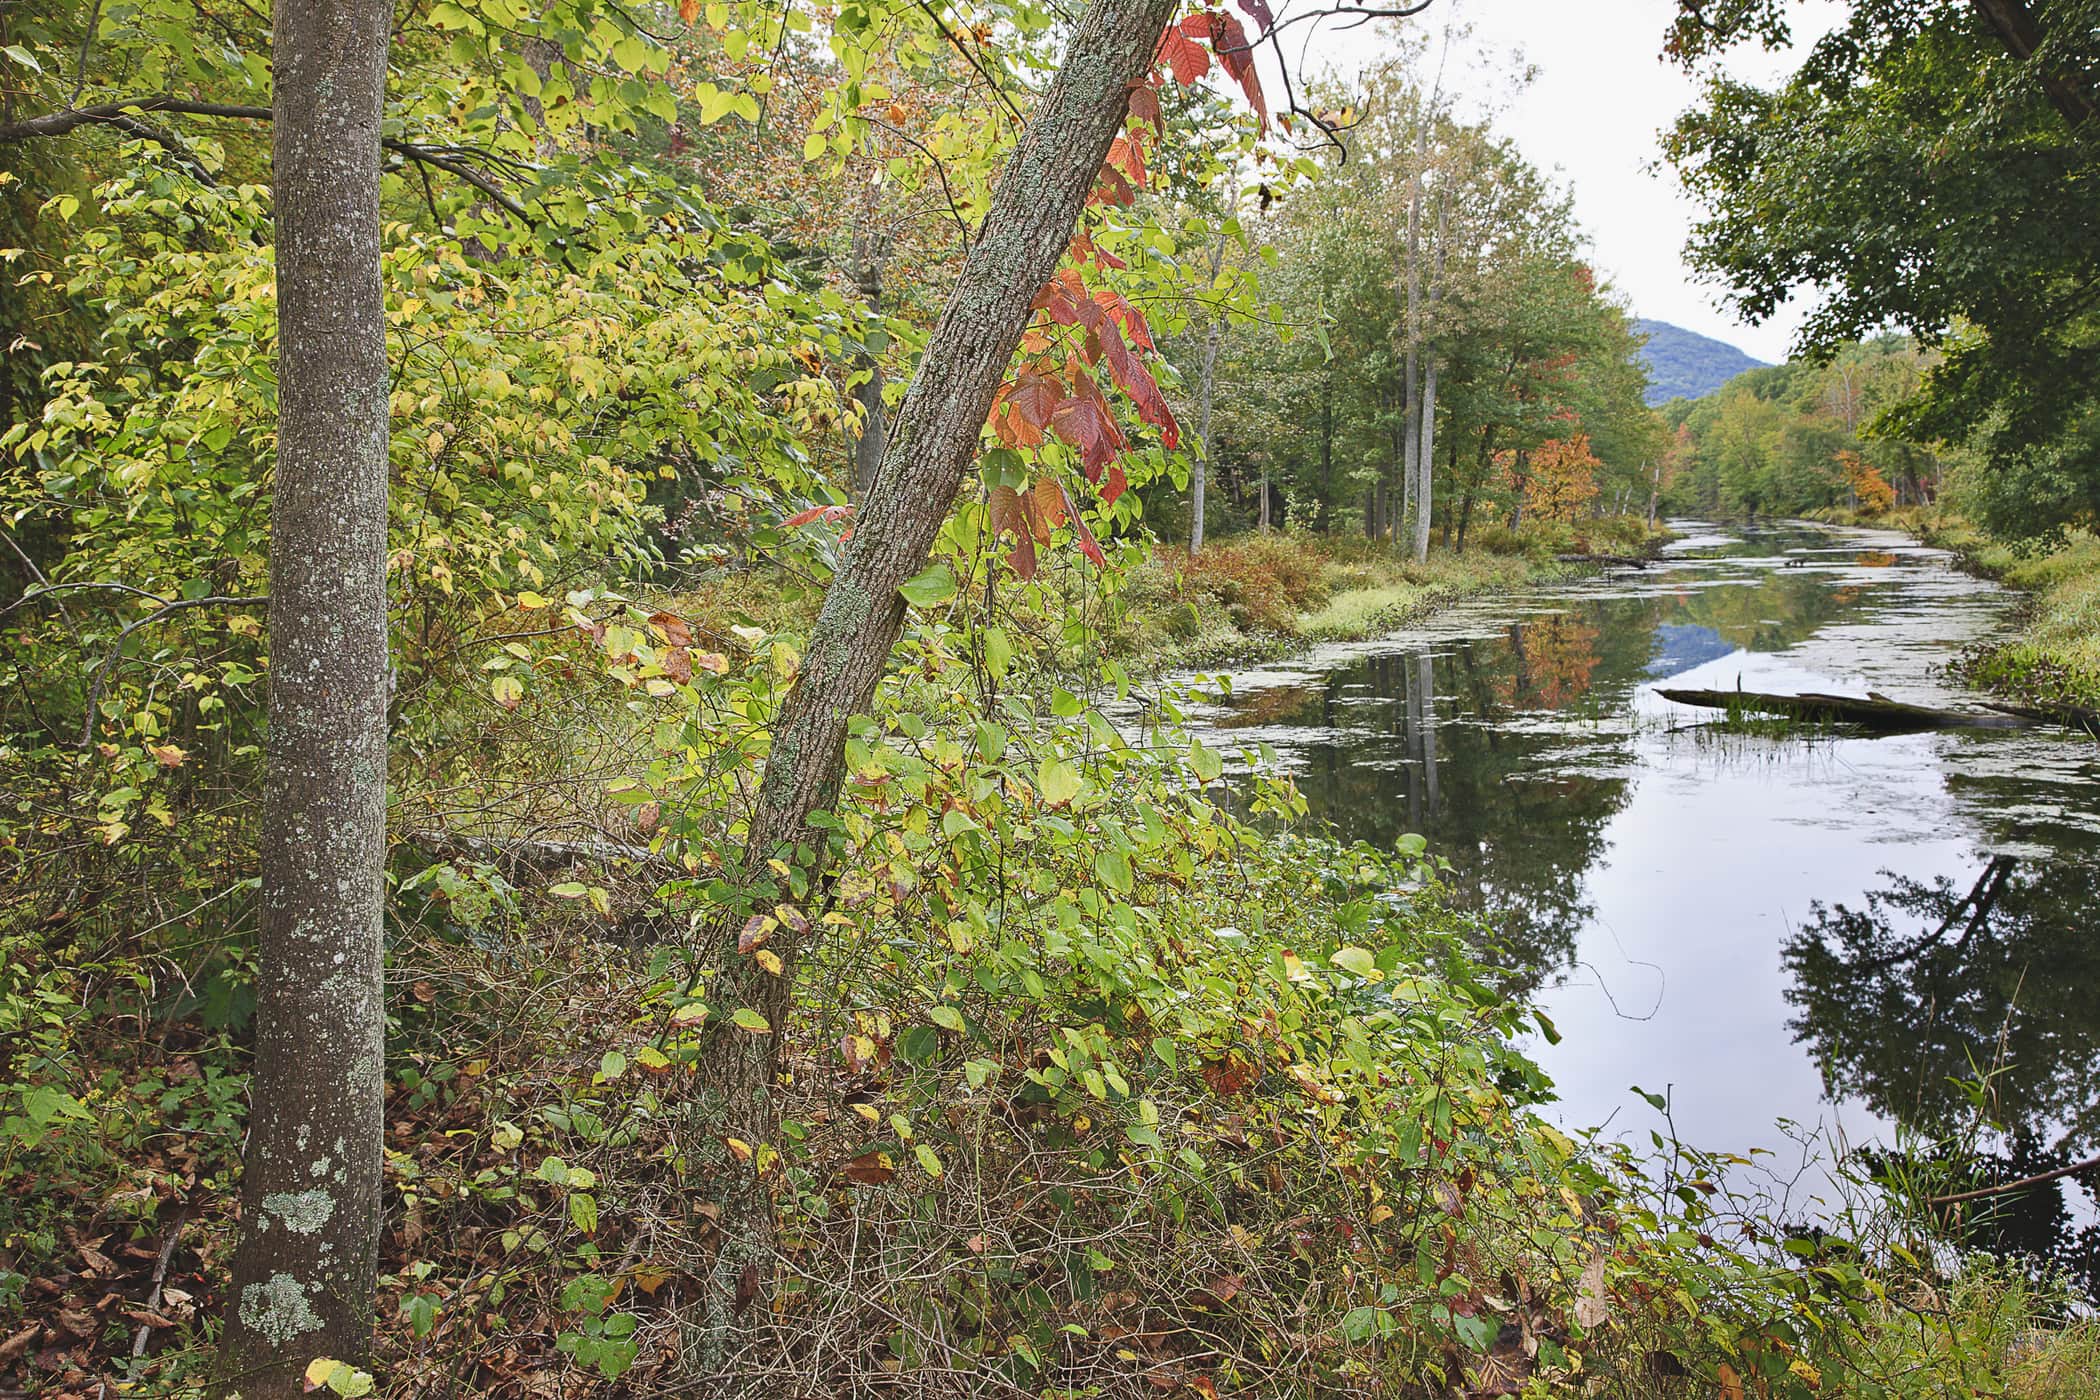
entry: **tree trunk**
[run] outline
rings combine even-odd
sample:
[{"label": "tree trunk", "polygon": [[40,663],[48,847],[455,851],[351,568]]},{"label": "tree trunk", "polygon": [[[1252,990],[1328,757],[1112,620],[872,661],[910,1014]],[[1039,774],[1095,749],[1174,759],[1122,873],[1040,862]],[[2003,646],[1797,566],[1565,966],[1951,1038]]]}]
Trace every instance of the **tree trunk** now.
[{"label": "tree trunk", "polygon": [[[1211,322],[1203,358],[1200,385],[1198,429],[1198,447],[1191,469],[1191,516],[1190,555],[1200,553],[1204,543],[1206,480],[1210,449],[1215,367],[1222,333],[1222,317],[1214,316]],[[1219,255],[1213,254],[1213,283]]]},{"label": "tree trunk", "polygon": [[1420,441],[1417,453],[1419,479],[1417,483],[1412,540],[1412,555],[1416,563],[1424,562],[1427,557],[1432,516],[1432,486],[1434,417],[1438,383],[1438,363],[1430,357],[1424,372],[1420,408]]},{"label": "tree trunk", "polygon": [[391,6],[381,0],[278,0],[274,21],[275,91],[273,165],[279,334],[279,424],[270,542],[268,765],[262,824],[257,1035],[241,1193],[243,1234],[234,1258],[218,1384],[249,1398],[302,1395],[304,1365],[319,1355],[356,1363],[369,1353],[380,1217],[384,1077],[382,940],[386,809],[388,380],[380,267],[380,136]]},{"label": "tree trunk", "polygon": [[[878,356],[864,355],[858,367],[867,371],[868,379],[856,387],[853,396],[862,409],[862,428],[854,440],[852,496],[856,502],[864,500],[886,449],[888,438],[884,399],[885,380]],[[880,237],[856,233],[852,244],[852,278],[871,315],[879,313],[882,299],[882,282],[886,250]]]},{"label": "tree trunk", "polygon": [[1271,529],[1271,512],[1269,476],[1264,469],[1259,482],[1258,521],[1258,531],[1265,533]]},{"label": "tree trunk", "polygon": [[[1075,27],[1063,65],[1038,105],[998,182],[986,217],[894,423],[888,449],[857,515],[853,537],[828,588],[794,687],[773,727],[771,748],[748,830],[740,883],[747,898],[771,903],[769,860],[822,864],[827,838],[809,819],[836,800],[850,718],[869,706],[906,613],[899,586],[921,570],[978,445],[979,433],[1028,319],[1030,301],[1055,270],[1124,115],[1130,89],[1151,62],[1177,0],[1094,0]],[[769,976],[731,937],[744,912],[726,907],[709,928],[703,953],[721,958],[708,995],[716,1031],[706,1046],[700,1119],[712,1134],[763,1145],[774,1132],[771,1096],[800,939],[777,932],[770,946],[790,967],[789,975]],[[720,1364],[722,1342],[736,1321],[732,1298],[748,1264],[754,1271],[770,1224],[760,1183],[726,1151],[719,1151],[722,1236],[712,1272],[702,1366]],[[772,1029],[756,1035],[729,1028],[730,1013],[741,1006],[757,1009]]]},{"label": "tree trunk", "polygon": [[[1434,421],[1438,366],[1433,356],[1425,352],[1426,369],[1422,383],[1419,408],[1419,446],[1417,452],[1412,554],[1417,563],[1426,561],[1432,508],[1432,482],[1434,459]],[[1450,203],[1447,193],[1438,194],[1435,266],[1428,295],[1426,313],[1415,328],[1415,340],[1421,343],[1426,333],[1428,318],[1434,316],[1442,295],[1448,256]]]},{"label": "tree trunk", "polygon": [[1651,491],[1646,511],[1646,523],[1650,532],[1654,529],[1659,502],[1660,482],[1662,471],[1662,460],[1660,456],[1653,465],[1651,481]]}]

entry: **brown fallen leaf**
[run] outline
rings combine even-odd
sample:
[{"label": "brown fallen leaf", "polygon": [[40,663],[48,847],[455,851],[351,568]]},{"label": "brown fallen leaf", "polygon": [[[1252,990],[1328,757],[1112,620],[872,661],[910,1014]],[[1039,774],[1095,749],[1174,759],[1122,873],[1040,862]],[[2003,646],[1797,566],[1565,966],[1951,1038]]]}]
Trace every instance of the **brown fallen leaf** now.
[{"label": "brown fallen leaf", "polygon": [[44,1329],[41,1323],[32,1322],[22,1330],[0,1342],[0,1363],[11,1362],[29,1349],[42,1334]]}]

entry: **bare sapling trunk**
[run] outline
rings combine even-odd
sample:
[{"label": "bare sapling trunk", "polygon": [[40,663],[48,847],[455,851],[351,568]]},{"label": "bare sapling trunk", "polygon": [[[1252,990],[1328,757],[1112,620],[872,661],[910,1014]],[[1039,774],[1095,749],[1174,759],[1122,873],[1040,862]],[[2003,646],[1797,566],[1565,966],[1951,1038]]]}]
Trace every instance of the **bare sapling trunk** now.
[{"label": "bare sapling trunk", "polygon": [[[1204,541],[1207,473],[1211,452],[1211,430],[1216,366],[1223,330],[1223,315],[1214,307],[1210,316],[1201,368],[1198,409],[1198,448],[1191,467],[1191,511],[1190,555],[1200,554]],[[1214,295],[1222,266],[1225,246],[1222,233],[1211,249],[1208,288]]]},{"label": "bare sapling trunk", "polygon": [[[1129,91],[1151,62],[1177,0],[1094,0],[1075,26],[1065,59],[1003,170],[986,217],[895,419],[883,460],[857,512],[852,540],[828,589],[793,687],[773,727],[771,749],[748,826],[741,880],[751,896],[770,904],[768,861],[779,859],[811,869],[827,860],[827,840],[810,818],[833,804],[839,790],[849,720],[868,709],[904,620],[906,605],[898,587],[926,567],[933,542],[978,448],[980,430],[1028,320],[1030,301],[1057,267],[1127,108]],[[757,1145],[771,1138],[779,1035],[791,1005],[792,968],[801,941],[781,930],[769,946],[788,966],[788,975],[771,976],[735,946],[741,912],[729,909],[707,931],[703,953],[721,959],[707,996],[717,1029],[701,1069],[708,1101],[698,1106],[709,1136]],[[762,1192],[750,1166],[725,1149],[714,1157],[723,1209],[708,1302],[711,1364],[720,1364],[739,1283],[755,1275],[770,1226]],[[772,1030],[754,1035],[728,1026],[732,1010],[758,1009]]]},{"label": "bare sapling trunk", "polygon": [[381,929],[386,809],[388,387],[380,261],[380,135],[391,8],[384,0],[278,0],[274,17],[273,201],[276,227],[279,423],[270,541],[268,772],[263,807],[257,1032],[241,1190],[242,1236],[234,1258],[218,1385],[250,1399],[301,1396],[307,1363],[320,1356],[356,1364],[369,1353],[380,1220],[384,1017]]},{"label": "bare sapling trunk", "polygon": [[[858,365],[868,376],[852,393],[861,410],[861,427],[854,439],[852,497],[856,502],[864,499],[887,447],[888,435],[884,397],[885,379],[879,357],[869,353]],[[883,275],[887,254],[887,240],[878,234],[856,233],[852,257],[852,278],[871,315],[880,312],[883,293]]]},{"label": "bare sapling trunk", "polygon": [[[1419,443],[1416,454],[1415,513],[1413,520],[1412,558],[1418,563],[1426,561],[1432,516],[1432,480],[1434,461],[1435,406],[1438,383],[1438,366],[1434,355],[1424,350],[1426,365],[1422,382],[1419,409]],[[1439,194],[1435,268],[1428,296],[1426,320],[1434,317],[1442,296],[1448,255],[1450,202],[1447,195]],[[1421,338],[1423,328],[1417,327],[1417,339]]]},{"label": "bare sapling trunk", "polygon": [[1199,402],[1198,449],[1191,467],[1191,518],[1190,555],[1200,554],[1204,541],[1206,501],[1207,469],[1210,457],[1210,437],[1214,391],[1214,375],[1222,331],[1222,318],[1214,317],[1209,327],[1202,365]]}]

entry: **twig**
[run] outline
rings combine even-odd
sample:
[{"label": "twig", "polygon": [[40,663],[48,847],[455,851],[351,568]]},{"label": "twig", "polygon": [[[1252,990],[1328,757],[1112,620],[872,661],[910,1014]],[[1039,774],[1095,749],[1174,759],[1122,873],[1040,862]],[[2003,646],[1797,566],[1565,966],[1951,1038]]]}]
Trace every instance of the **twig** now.
[{"label": "twig", "polygon": [[[169,1229],[160,1251],[157,1266],[152,1278],[152,1289],[142,1309],[148,1313],[154,1312],[160,1303],[171,1258],[186,1220],[186,1215],[179,1212]],[[141,1322],[135,1332],[131,1350],[132,1357],[137,1358],[144,1355],[151,1328],[150,1322]]]},{"label": "twig", "polygon": [[2043,1173],[1995,1185],[1957,1193],[1926,1198],[1927,1205],[1946,1205],[1978,1199],[2022,1189],[2100,1167],[2100,1155],[2087,1160]]}]

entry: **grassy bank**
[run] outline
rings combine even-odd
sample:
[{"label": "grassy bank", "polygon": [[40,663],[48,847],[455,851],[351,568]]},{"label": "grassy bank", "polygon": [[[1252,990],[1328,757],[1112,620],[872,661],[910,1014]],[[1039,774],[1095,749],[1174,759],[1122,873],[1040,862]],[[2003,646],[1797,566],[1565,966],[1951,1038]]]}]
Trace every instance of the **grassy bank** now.
[{"label": "grassy bank", "polygon": [[1459,599],[1572,576],[1585,566],[1557,562],[1562,552],[1590,550],[1637,555],[1667,537],[1630,518],[1592,523],[1580,539],[1565,527],[1549,526],[1515,535],[1501,529],[1485,529],[1482,541],[1463,554],[1438,548],[1420,565],[1388,546],[1350,535],[1265,534],[1240,536],[1210,547],[1196,559],[1163,547],[1134,572],[1124,586],[1125,613],[1113,623],[1106,640],[1111,651],[1156,669],[1266,659],[1321,643],[1364,639],[1399,628]]},{"label": "grassy bank", "polygon": [[1926,526],[1924,536],[1931,542],[1956,549],[1974,570],[2030,594],[2013,637],[1970,653],[1960,662],[1964,680],[2025,703],[2100,709],[2100,537],[2084,532],[2073,534],[2064,544],[2048,552],[2024,553],[1981,536],[1957,522]]}]

